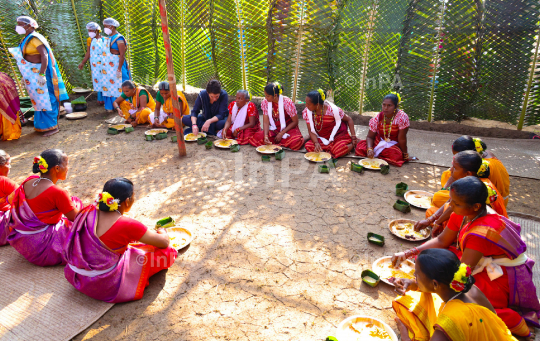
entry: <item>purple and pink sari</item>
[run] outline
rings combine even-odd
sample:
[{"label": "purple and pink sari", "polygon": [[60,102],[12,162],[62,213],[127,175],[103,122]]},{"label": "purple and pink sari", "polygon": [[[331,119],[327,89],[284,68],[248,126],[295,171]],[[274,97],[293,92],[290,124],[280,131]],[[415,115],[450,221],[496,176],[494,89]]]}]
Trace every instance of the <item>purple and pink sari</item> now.
[{"label": "purple and pink sari", "polygon": [[7,245],[8,243],[7,239],[10,233],[9,223],[10,219],[10,212],[9,210],[7,211],[0,211],[0,246]]},{"label": "purple and pink sari", "polygon": [[89,205],[83,209],[77,217],[64,245],[64,257],[67,262],[64,272],[67,280],[79,291],[95,299],[113,303],[126,302],[141,299],[145,288],[148,284],[148,278],[159,271],[170,267],[174,262],[177,256],[177,251],[170,247],[166,249],[160,249],[150,245],[140,244],[130,244],[124,253],[116,253],[109,248],[96,236],[97,216],[98,211],[94,205]]},{"label": "purple and pink sari", "polygon": [[[8,237],[9,244],[31,263],[40,266],[51,266],[66,263],[62,256],[62,247],[71,225],[70,221],[64,217],[56,224],[46,224],[39,220],[30,207],[27,202],[24,189],[24,185],[28,180],[39,178],[39,176],[35,175],[28,178],[8,197],[8,201],[11,205],[11,219],[9,226],[11,231]],[[72,200],[82,204],[78,198],[72,196]]]}]

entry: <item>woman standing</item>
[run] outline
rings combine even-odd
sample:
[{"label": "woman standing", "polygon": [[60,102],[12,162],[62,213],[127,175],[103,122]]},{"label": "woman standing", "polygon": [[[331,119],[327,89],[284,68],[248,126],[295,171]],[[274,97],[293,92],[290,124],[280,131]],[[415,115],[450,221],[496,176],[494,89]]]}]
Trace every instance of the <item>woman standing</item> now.
[{"label": "woman standing", "polygon": [[101,65],[102,63],[100,59],[105,48],[107,39],[101,36],[101,28],[96,22],[91,22],[86,25],[89,37],[87,39],[87,50],[84,58],[78,66],[79,71],[83,69],[86,62],[90,60],[92,74],[93,86],[98,95],[98,102],[101,106],[104,104],[102,94],[102,88],[97,80],[101,78],[100,72],[102,71]]},{"label": "woman standing", "polygon": [[[354,121],[334,104],[326,100],[326,95],[322,89],[309,92],[306,97],[306,107],[303,112],[303,117],[306,122],[311,141],[306,142],[305,147],[308,152],[322,152],[320,151],[330,152],[333,158],[338,158],[347,155],[358,143],[354,127]],[[350,131],[350,136],[347,130],[348,127]]]},{"label": "woman standing", "polygon": [[10,205],[8,202],[8,197],[17,187],[16,183],[9,179],[8,176],[11,168],[10,159],[10,155],[4,151],[0,149],[0,246],[8,244],[7,239],[10,231],[9,227],[10,215]]},{"label": "woman standing", "polygon": [[401,167],[409,158],[407,143],[407,133],[410,125],[408,116],[403,110],[399,109],[400,99],[397,94],[389,94],[384,97],[382,105],[382,111],[376,116],[369,120],[369,131],[366,140],[361,140],[356,147],[356,155],[372,158],[377,157],[386,161],[390,164]]},{"label": "woman standing", "polygon": [[10,48],[9,50],[15,58],[20,71],[24,79],[26,88],[30,97],[35,110],[34,119],[34,129],[39,132],[44,132],[43,136],[49,136],[59,132],[58,121],[60,102],[69,99],[60,71],[53,53],[46,39],[40,34],[34,31],[39,27],[35,20],[27,16],[17,17],[16,32],[21,35],[25,35],[18,48]]},{"label": "woman standing", "polygon": [[304,145],[304,139],[298,126],[298,119],[296,107],[290,98],[282,95],[283,87],[277,82],[266,84],[264,89],[265,97],[261,104],[263,115],[263,130],[253,135],[250,144],[255,147],[266,145],[274,144],[294,150],[299,150]]},{"label": "woman standing", "polygon": [[25,119],[20,110],[20,103],[19,96],[16,85],[12,78],[8,75],[6,73],[0,72],[0,112],[1,116],[0,123],[0,132],[1,140],[4,141],[14,140],[19,138],[21,134],[21,120]]},{"label": "woman standing", "polygon": [[[112,18],[108,18],[103,21],[104,29],[104,33],[107,34],[109,41],[108,40],[109,51],[112,55],[119,56],[113,60],[114,65],[113,74],[117,80],[118,79],[120,84],[131,79],[131,75],[126,57],[127,47],[127,40],[116,30],[120,25],[118,21]],[[98,101],[104,101],[105,109],[112,111],[113,109],[113,103],[120,94],[121,90],[116,86],[111,88],[114,90],[119,92],[108,96],[105,92],[101,99],[98,93]]]}]

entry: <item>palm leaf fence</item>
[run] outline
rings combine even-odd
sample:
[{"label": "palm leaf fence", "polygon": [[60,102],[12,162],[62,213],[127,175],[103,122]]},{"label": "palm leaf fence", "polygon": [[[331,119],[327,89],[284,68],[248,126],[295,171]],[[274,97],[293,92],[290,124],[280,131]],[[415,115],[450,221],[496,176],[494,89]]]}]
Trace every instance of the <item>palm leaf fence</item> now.
[{"label": "palm leaf fence", "polygon": [[[239,89],[248,89],[254,96],[263,96],[263,86],[269,81],[279,81],[285,88],[284,94],[299,102],[303,101],[307,92],[318,87],[329,90],[336,103],[346,110],[362,112],[379,110],[382,97],[392,90],[402,93],[404,109],[412,119],[433,120],[461,120],[468,117],[490,119],[522,125],[540,124],[539,9],[538,0],[184,0],[166,0],[169,14],[170,34],[176,77],[183,86],[203,87],[210,78],[218,78],[230,94]],[[90,70],[77,68],[86,50],[86,23],[112,17],[120,22],[119,31],[127,38],[129,46],[127,58],[135,81],[149,86],[167,78],[166,60],[161,31],[158,0],[0,0],[0,70],[13,76],[24,95],[19,72],[6,48],[17,46],[21,38],[14,32],[15,18],[20,15],[30,15],[40,22],[40,31],[52,45],[68,88],[91,86]]]}]

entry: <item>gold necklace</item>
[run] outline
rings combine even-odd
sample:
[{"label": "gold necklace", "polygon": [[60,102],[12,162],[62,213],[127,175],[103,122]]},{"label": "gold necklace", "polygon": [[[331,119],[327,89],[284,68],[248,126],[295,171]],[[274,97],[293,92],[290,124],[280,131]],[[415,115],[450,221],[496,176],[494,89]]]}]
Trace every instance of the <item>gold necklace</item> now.
[{"label": "gold necklace", "polygon": [[388,133],[388,136],[386,133],[386,116],[383,115],[384,118],[383,123],[383,135],[384,139],[386,142],[390,142],[391,141],[390,138],[392,130],[392,123],[395,116],[395,112],[390,121],[390,125]]}]

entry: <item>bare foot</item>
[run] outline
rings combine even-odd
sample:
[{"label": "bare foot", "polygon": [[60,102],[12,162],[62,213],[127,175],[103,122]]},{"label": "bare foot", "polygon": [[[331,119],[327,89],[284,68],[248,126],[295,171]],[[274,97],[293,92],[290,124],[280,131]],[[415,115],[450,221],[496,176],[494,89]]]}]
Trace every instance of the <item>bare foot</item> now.
[{"label": "bare foot", "polygon": [[527,325],[530,331],[530,335],[527,337],[522,338],[526,341],[534,341],[536,338],[535,327],[527,323]]},{"label": "bare foot", "polygon": [[59,132],[59,130],[57,127],[56,129],[46,132],[41,136],[46,137],[48,137],[55,134]]},{"label": "bare foot", "polygon": [[401,335],[401,340],[404,341],[410,341],[410,340],[407,327],[405,325],[397,316],[395,319],[395,320],[398,329]]}]

